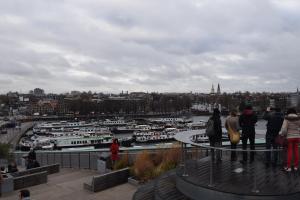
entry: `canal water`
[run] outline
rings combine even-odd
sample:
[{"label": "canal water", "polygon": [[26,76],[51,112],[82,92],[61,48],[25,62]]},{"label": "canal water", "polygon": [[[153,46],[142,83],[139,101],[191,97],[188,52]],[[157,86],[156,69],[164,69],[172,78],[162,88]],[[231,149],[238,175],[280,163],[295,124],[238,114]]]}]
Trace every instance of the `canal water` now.
[{"label": "canal water", "polygon": [[[266,121],[264,120],[259,120],[256,125],[256,130],[259,130],[256,138],[264,138],[266,127]],[[204,121],[207,122],[210,116],[194,116],[190,119],[194,122]],[[131,134],[116,134],[115,137],[120,139],[123,138],[129,138],[133,135]],[[140,147],[147,146],[152,146],[156,144],[142,144],[138,143],[140,144],[134,144],[132,145],[142,146]],[[225,124],[226,117],[221,117],[222,125],[224,128],[224,122]],[[155,145],[173,144],[172,143],[172,142],[167,142],[169,143],[161,143]],[[27,135],[31,135],[32,134],[32,130],[31,130],[27,132]]]}]

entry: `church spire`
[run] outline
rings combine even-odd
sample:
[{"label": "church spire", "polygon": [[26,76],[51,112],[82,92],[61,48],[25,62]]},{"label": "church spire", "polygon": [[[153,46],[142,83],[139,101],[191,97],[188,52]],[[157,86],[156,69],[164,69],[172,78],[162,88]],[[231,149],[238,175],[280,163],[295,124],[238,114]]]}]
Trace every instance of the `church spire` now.
[{"label": "church spire", "polygon": [[218,82],[217,93],[219,96],[221,94],[220,85]]},{"label": "church spire", "polygon": [[214,85],[212,83],[211,94],[214,94],[215,93],[214,89]]}]

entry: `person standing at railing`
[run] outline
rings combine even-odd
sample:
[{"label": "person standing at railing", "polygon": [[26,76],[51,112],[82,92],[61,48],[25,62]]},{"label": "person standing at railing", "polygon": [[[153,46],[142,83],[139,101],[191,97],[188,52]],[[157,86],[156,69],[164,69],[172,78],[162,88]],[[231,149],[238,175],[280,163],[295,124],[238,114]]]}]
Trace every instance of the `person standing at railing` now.
[{"label": "person standing at railing", "polygon": [[[275,152],[273,154],[273,160],[272,165],[275,167],[277,163],[278,157],[278,151],[276,151],[278,149],[278,145],[276,142],[276,138],[278,135],[280,131],[284,120],[284,116],[280,109],[281,108],[275,108],[275,109],[268,107],[266,112],[265,113],[263,118],[267,121],[267,130],[265,138],[266,142],[266,149],[271,149],[272,146],[274,151],[275,150]],[[266,167],[269,167],[271,163],[271,153],[272,152],[268,151],[266,153]]]},{"label": "person standing at railing", "polygon": [[[239,123],[241,128],[242,128],[242,146],[243,150],[246,150],[247,148],[247,144],[249,138],[250,145],[250,149],[252,150],[255,150],[255,125],[257,121],[257,116],[254,112],[251,105],[247,105],[239,119]],[[243,164],[246,164],[247,162],[248,154],[246,151],[244,152],[243,153],[243,160],[239,161]],[[251,152],[250,155],[250,162],[251,164],[254,160],[254,152]]]},{"label": "person standing at railing", "polygon": [[[239,119],[235,110],[233,110],[229,113],[231,114],[226,118],[225,125],[225,127],[228,132],[228,136],[230,140],[231,145],[231,149],[236,149],[238,143],[240,139],[239,126]],[[236,151],[231,151],[231,161],[236,161],[237,159]],[[239,134],[237,135],[230,135],[232,134]]]},{"label": "person standing at railing", "polygon": [[294,154],[294,166],[293,164],[294,171],[298,171],[299,157],[299,152],[298,148],[300,140],[300,119],[295,109],[291,108],[287,110],[287,115],[284,120],[281,130],[280,134],[287,137],[288,145],[287,165],[285,168],[286,171],[289,172],[291,171],[291,162],[293,154]]},{"label": "person standing at railing", "polygon": [[[218,108],[216,108],[213,110],[213,114],[210,118],[209,121],[212,121],[213,127],[213,134],[209,136],[209,138],[210,146],[215,147],[221,147],[222,145],[222,129],[220,116],[220,112]],[[221,160],[221,154],[220,150],[217,150],[216,152],[216,156],[217,162],[220,162]],[[212,159],[214,159],[214,149],[211,150],[212,155]]]},{"label": "person standing at railing", "polygon": [[30,148],[30,150],[27,157],[27,169],[29,169],[37,167],[36,164],[37,164],[36,157],[36,153],[34,149],[35,148]]},{"label": "person standing at railing", "polygon": [[118,159],[119,157],[118,152],[119,154],[119,146],[118,141],[115,137],[115,139],[113,139],[113,142],[110,148],[111,156],[112,164],[112,168],[114,167],[115,163]]}]

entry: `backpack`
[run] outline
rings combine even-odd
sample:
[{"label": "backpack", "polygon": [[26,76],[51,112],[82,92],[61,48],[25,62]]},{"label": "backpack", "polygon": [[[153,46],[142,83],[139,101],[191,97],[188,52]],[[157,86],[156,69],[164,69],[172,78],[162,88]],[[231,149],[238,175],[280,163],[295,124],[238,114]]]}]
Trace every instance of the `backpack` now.
[{"label": "backpack", "polygon": [[207,123],[206,131],[205,132],[208,137],[216,136],[215,135],[214,124],[214,120],[213,119],[209,119]]},{"label": "backpack", "polygon": [[236,131],[231,128],[229,124],[228,127],[228,131],[230,142],[233,144],[238,144],[240,140],[240,135],[239,131]]}]

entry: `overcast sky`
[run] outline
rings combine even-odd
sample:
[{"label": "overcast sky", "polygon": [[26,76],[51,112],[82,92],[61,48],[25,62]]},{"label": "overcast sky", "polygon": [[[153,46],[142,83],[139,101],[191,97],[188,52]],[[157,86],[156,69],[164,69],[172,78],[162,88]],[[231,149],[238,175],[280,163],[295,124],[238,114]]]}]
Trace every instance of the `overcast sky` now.
[{"label": "overcast sky", "polygon": [[300,1],[282,0],[145,0],[0,0],[0,92],[15,91],[27,92],[36,87],[44,88],[46,92],[65,92],[73,90],[89,90],[97,92],[145,91],[172,92],[209,92],[212,84],[221,84],[222,91],[295,91],[300,84]]}]

